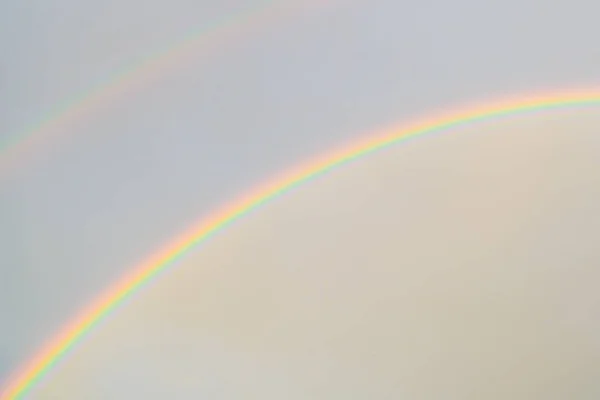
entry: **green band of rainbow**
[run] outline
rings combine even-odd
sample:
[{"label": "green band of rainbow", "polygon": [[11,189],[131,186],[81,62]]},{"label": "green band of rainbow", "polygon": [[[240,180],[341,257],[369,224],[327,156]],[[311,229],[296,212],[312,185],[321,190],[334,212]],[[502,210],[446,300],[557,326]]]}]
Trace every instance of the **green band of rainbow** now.
[{"label": "green band of rainbow", "polygon": [[109,287],[96,301],[87,308],[55,337],[33,358],[21,368],[0,397],[1,400],[12,400],[21,398],[65,356],[67,352],[104,318],[126,299],[159,273],[174,265],[176,261],[196,246],[203,243],[214,234],[260,206],[302,184],[327,172],[332,169],[391,145],[412,138],[445,130],[480,121],[532,112],[550,111],[560,108],[591,106],[600,106],[600,90],[592,90],[561,92],[549,95],[538,95],[512,100],[496,102],[482,106],[468,107],[434,118],[429,118],[401,129],[390,130],[379,135],[375,134],[338,150],[312,160],[279,176],[229,204],[194,226],[166,247],[143,262],[113,286]]}]

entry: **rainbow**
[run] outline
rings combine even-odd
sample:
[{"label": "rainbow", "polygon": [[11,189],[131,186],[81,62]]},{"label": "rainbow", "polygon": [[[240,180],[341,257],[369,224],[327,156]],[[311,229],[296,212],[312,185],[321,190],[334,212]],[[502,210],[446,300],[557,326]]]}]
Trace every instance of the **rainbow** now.
[{"label": "rainbow", "polygon": [[273,0],[266,0],[260,4],[247,7],[202,27],[192,30],[175,44],[165,49],[155,52],[136,62],[123,68],[70,100],[58,105],[55,109],[20,132],[8,135],[4,139],[0,139],[0,179],[41,151],[48,150],[48,144],[56,142],[60,137],[71,131],[66,128],[69,123],[106,104],[110,104],[120,97],[136,88],[147,86],[152,80],[178,65],[185,65],[186,59],[200,49],[207,55],[210,51],[222,50],[226,43],[236,42],[263,28],[271,26],[277,21],[281,21],[283,17],[335,5],[335,1],[305,0],[283,5]]},{"label": "rainbow", "polygon": [[399,129],[393,129],[370,135],[366,138],[309,161],[276,177],[220,209],[194,225],[171,243],[135,267],[125,276],[101,295],[22,367],[16,373],[0,396],[1,400],[21,399],[90,331],[127,299],[160,273],[164,272],[195,247],[205,242],[213,235],[259,207],[303,184],[345,164],[394,144],[401,143],[408,139],[443,131],[477,122],[527,113],[546,112],[558,109],[577,108],[588,106],[600,106],[600,89],[594,90],[569,91],[545,95],[527,96],[462,108],[433,118],[427,118]]}]

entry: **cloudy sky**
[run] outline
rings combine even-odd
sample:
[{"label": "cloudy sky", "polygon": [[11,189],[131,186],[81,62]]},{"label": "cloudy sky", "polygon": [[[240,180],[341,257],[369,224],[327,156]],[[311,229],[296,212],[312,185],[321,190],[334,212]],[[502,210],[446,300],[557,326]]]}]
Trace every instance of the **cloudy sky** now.
[{"label": "cloudy sky", "polygon": [[[272,4],[249,1],[139,1],[7,0],[0,3],[0,132],[3,140],[28,134],[38,137],[27,151],[0,154],[18,160],[0,170],[0,318],[0,381],[81,307],[133,265],[215,207],[298,161],[370,132],[462,103],[556,88],[600,85],[597,10],[593,1],[506,1],[491,5],[473,1],[406,3],[395,1],[283,1]],[[593,170],[599,151],[597,111],[522,119],[480,127],[490,135],[459,134],[427,139],[393,150],[304,188],[234,228],[197,253],[105,324],[31,397],[100,398],[163,397],[172,390],[227,399],[247,392],[262,397],[370,398],[405,395],[434,399],[454,389],[456,398],[521,395],[548,397],[540,382],[556,382],[555,397],[598,398],[591,371],[599,357],[592,333],[593,298],[589,284],[596,262],[590,241],[596,231],[599,176]],[[194,34],[199,39],[81,105],[60,121],[31,131],[36,122],[147,57],[169,49]],[[473,326],[469,333],[482,340],[467,355],[461,351],[468,343],[457,326]],[[423,334],[446,331],[454,356],[435,350],[445,342]],[[443,319],[454,310],[470,322],[462,325]],[[427,281],[431,297],[410,294]],[[523,373],[515,374],[516,353],[523,355]],[[388,316],[401,310],[410,317],[402,322]],[[503,344],[493,345],[497,319]],[[518,338],[508,329],[516,324],[524,330]],[[396,355],[408,357],[401,366],[391,363]],[[499,384],[511,371],[514,385]],[[456,278],[441,286],[438,274]],[[565,293],[580,293],[577,301],[568,302]],[[483,296],[493,311],[475,302]],[[454,276],[447,265],[465,270]],[[538,343],[534,337],[555,330]],[[474,365],[491,365],[479,374]],[[422,360],[437,360],[436,370]],[[467,278],[477,266],[477,279]]]}]

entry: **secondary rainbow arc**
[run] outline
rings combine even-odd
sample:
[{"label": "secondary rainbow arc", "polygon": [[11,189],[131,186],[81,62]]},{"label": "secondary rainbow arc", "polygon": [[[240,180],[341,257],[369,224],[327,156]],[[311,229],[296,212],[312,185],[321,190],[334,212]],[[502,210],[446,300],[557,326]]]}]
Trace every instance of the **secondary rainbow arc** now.
[{"label": "secondary rainbow arc", "polygon": [[208,216],[165,247],[141,263],[114,285],[110,287],[46,345],[16,373],[0,396],[0,400],[14,400],[23,398],[73,347],[83,339],[88,332],[145,284],[170,267],[193,248],[205,242],[214,234],[268,202],[311,180],[347,163],[392,145],[401,143],[408,139],[438,132],[480,121],[520,114],[590,106],[600,106],[600,89],[588,90],[574,90],[542,95],[526,96],[458,109],[433,118],[427,118],[408,125],[404,128],[387,130],[380,134],[369,135],[363,139],[321,156],[279,175]]},{"label": "secondary rainbow arc", "polygon": [[224,43],[247,36],[255,30],[267,26],[289,14],[294,15],[312,8],[329,6],[334,0],[321,1],[305,0],[283,5],[273,0],[264,0],[260,4],[246,7],[204,26],[195,29],[167,48],[154,52],[131,64],[124,66],[119,70],[86,90],[59,104],[52,110],[19,132],[9,134],[5,132],[0,139],[0,179],[4,179],[6,174],[22,164],[33,155],[47,149],[49,144],[72,131],[63,126],[85,115],[91,109],[96,109],[138,86],[147,86],[147,82],[162,74],[173,65],[183,65],[186,57],[191,55],[196,47],[201,45],[204,52],[223,47]]}]

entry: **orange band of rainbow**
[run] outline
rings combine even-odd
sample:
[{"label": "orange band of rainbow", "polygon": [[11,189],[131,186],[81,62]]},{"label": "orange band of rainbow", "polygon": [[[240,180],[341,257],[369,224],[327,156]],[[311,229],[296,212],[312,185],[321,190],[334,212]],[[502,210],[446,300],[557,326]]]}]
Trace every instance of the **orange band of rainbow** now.
[{"label": "orange band of rainbow", "polygon": [[386,147],[404,140],[453,128],[480,121],[526,113],[549,111],[571,107],[600,106],[600,89],[594,90],[573,91],[526,97],[479,106],[465,108],[434,118],[428,118],[404,128],[387,131],[380,135],[373,135],[335,151],[316,158],[269,181],[210,215],[163,249],[147,259],[114,285],[108,288],[94,303],[90,305],[20,369],[0,396],[1,400],[21,399],[45,375],[95,326],[126,299],[159,273],[174,265],[176,261],[196,246],[203,243],[214,234],[260,206],[302,184],[325,173],[330,170]]}]

